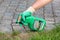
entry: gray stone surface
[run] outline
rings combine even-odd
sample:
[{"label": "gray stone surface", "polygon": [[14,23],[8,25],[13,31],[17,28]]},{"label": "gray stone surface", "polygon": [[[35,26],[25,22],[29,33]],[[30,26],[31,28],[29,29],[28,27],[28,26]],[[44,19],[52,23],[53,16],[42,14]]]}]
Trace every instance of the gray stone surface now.
[{"label": "gray stone surface", "polygon": [[13,29],[16,31],[24,32],[26,30],[22,27],[18,26],[14,25],[16,26],[13,26]]},{"label": "gray stone surface", "polygon": [[[0,1],[0,32],[12,32],[12,28],[15,30],[24,31],[26,31],[22,29],[24,28],[20,27],[19,26],[19,25],[15,23],[16,21],[17,15],[22,12],[24,11],[36,1],[34,0],[3,0],[5,1],[1,0]],[[54,23],[59,23],[60,21],[60,0],[54,0],[53,2],[47,5],[40,9],[36,11],[33,15],[40,18],[45,18],[46,22],[46,27],[45,28],[46,30],[50,30],[50,29],[54,28]],[[28,27],[25,28],[28,29]]]},{"label": "gray stone surface", "polygon": [[42,8],[38,10],[33,14],[33,15],[40,18],[44,18],[44,14],[43,16],[44,12],[43,14],[43,8]]},{"label": "gray stone surface", "polygon": [[50,4],[46,5],[44,8],[44,13],[45,17],[53,17],[52,8],[51,2]]},{"label": "gray stone surface", "polygon": [[60,23],[60,17],[55,17],[55,21],[56,23]]},{"label": "gray stone surface", "polygon": [[3,17],[3,20],[7,19],[5,20],[11,20],[13,17],[13,13],[9,12],[11,13],[7,12],[6,12]]},{"label": "gray stone surface", "polygon": [[10,25],[11,24],[11,20],[2,20],[1,23],[1,25]]},{"label": "gray stone surface", "polygon": [[16,10],[18,12],[20,12],[26,10],[26,3],[28,2],[24,1],[20,1],[18,6]]},{"label": "gray stone surface", "polygon": [[7,33],[11,33],[12,31],[12,29],[10,25],[0,25],[0,32]]},{"label": "gray stone surface", "polygon": [[3,1],[4,0],[0,0],[0,5]]}]

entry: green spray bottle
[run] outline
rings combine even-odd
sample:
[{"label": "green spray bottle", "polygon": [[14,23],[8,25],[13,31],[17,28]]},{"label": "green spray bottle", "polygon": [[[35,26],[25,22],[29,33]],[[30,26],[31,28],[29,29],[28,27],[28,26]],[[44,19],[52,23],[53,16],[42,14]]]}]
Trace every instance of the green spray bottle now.
[{"label": "green spray bottle", "polygon": [[[36,31],[40,31],[44,30],[44,29],[46,25],[46,21],[42,18],[35,17],[32,15],[27,16],[26,15],[25,20],[24,22],[21,14],[19,14],[17,18],[16,23],[20,25],[21,26],[27,26],[31,29],[29,30]],[[20,16],[20,20],[19,18]],[[19,20],[19,21],[18,22],[18,20]]]}]

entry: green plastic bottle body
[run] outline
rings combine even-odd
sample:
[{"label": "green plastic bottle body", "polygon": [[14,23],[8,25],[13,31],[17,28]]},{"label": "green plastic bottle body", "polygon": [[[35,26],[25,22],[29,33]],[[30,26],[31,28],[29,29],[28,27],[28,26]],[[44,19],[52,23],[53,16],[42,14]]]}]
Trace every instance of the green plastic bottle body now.
[{"label": "green plastic bottle body", "polygon": [[[37,18],[33,16],[28,17],[26,19],[26,23],[28,23],[29,28],[32,30],[38,30],[39,31],[44,30],[44,29],[46,25],[46,21],[42,18]],[[34,24],[36,20],[37,21],[41,23],[42,23],[42,26],[40,23],[40,27],[38,28],[34,28]],[[38,24],[38,26],[39,26],[39,25]]]},{"label": "green plastic bottle body", "polygon": [[44,29],[46,25],[46,20],[45,20],[42,18],[36,18],[34,19],[41,22],[40,27],[38,31],[40,31],[44,30]]},{"label": "green plastic bottle body", "polygon": [[[45,27],[46,25],[46,21],[43,18],[38,18],[31,15],[28,16],[26,16],[25,21],[22,20],[22,18],[20,20],[21,23],[18,22],[18,20],[16,22],[19,23],[20,27],[23,25],[25,26],[28,26],[30,28],[30,30],[37,30],[38,31],[44,30]],[[43,24],[38,25],[38,26],[41,26],[39,28],[36,28],[34,26],[35,21],[37,21]],[[20,16],[22,17],[22,15],[20,14],[18,15],[18,18]],[[22,24],[21,24],[22,23]]]},{"label": "green plastic bottle body", "polygon": [[28,17],[26,19],[27,24],[28,22],[28,27],[32,30],[36,30],[34,27],[34,23],[35,21],[33,16]]}]

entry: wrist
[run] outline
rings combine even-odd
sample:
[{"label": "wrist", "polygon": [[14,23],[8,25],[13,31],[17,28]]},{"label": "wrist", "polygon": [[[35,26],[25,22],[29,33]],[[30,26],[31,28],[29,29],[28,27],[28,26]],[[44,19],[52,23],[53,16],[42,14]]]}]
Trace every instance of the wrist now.
[{"label": "wrist", "polygon": [[26,11],[30,11],[31,13],[35,12],[35,9],[33,7],[29,7]]}]

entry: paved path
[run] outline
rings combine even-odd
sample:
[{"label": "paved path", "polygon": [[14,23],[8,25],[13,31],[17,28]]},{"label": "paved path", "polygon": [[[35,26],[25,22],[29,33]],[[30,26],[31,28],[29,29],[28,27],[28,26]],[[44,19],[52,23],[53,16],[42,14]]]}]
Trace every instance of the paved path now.
[{"label": "paved path", "polygon": [[[21,27],[18,26],[20,25],[15,24],[16,18],[19,13],[24,11],[25,10],[34,3],[35,0],[0,0],[0,31],[5,32],[12,32],[12,30],[19,30],[20,32],[21,28],[24,29]],[[59,23],[60,21],[60,0],[54,0],[53,2],[38,10],[34,13],[34,16],[45,18],[47,22],[47,25],[45,29],[51,29],[55,26],[52,24],[57,23]],[[22,31],[23,31],[23,30],[22,29]]]}]

